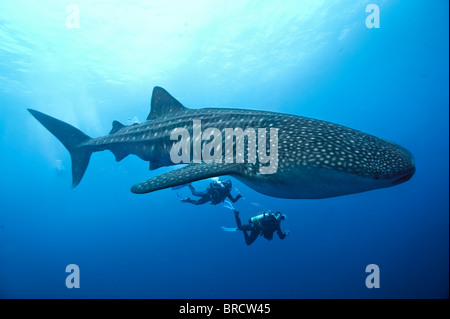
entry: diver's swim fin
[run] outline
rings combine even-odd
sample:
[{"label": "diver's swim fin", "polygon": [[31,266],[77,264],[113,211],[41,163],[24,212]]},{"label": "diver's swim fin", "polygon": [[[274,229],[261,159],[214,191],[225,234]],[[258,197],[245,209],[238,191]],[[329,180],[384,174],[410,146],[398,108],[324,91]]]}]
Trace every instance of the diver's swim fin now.
[{"label": "diver's swim fin", "polygon": [[237,231],[237,227],[230,228],[222,226],[221,225],[222,230],[229,232],[233,232]]},{"label": "diver's swim fin", "polygon": [[198,164],[194,163],[186,166],[180,169],[168,172],[136,184],[132,186],[131,191],[137,194],[143,194],[166,188],[179,186],[185,184],[199,180],[217,176],[238,174],[241,164],[233,163],[229,164],[223,163],[203,163]]}]

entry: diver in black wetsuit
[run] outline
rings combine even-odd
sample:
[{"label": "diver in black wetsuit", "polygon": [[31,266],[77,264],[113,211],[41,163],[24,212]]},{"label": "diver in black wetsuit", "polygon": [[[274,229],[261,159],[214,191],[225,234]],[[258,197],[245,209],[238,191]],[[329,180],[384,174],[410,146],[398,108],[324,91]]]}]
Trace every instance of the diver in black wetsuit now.
[{"label": "diver in black wetsuit", "polygon": [[232,183],[231,180],[227,180],[221,181],[212,181],[205,192],[198,191],[190,184],[187,185],[191,191],[192,195],[200,197],[197,201],[189,198],[181,199],[182,202],[190,203],[196,205],[201,205],[211,201],[211,204],[216,205],[222,202],[227,198],[228,198],[234,203],[242,197],[239,193],[235,198],[231,194]]},{"label": "diver in black wetsuit", "polygon": [[[257,216],[253,217],[249,220],[249,224],[243,226],[239,217],[239,212],[236,210],[234,210],[235,220],[236,218],[237,230],[243,231],[245,241],[247,245],[251,245],[256,239],[259,235],[269,240],[273,240],[273,233],[276,231],[278,235],[281,240],[285,238],[289,233],[289,231],[283,232],[281,231],[280,224],[282,220],[285,220],[286,216],[278,212],[274,213],[270,212],[269,213],[265,212]],[[247,231],[250,231],[250,235],[248,235]]]}]

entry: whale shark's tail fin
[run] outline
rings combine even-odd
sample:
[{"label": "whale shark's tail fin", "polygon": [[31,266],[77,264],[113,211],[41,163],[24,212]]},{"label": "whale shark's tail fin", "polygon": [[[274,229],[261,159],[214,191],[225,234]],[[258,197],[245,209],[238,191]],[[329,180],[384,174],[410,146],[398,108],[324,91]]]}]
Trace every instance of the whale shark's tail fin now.
[{"label": "whale shark's tail fin", "polygon": [[138,194],[143,194],[166,188],[173,187],[204,179],[218,176],[239,174],[240,164],[232,163],[233,164],[217,163],[196,163],[194,164],[190,164],[180,169],[171,171],[149,179],[134,185],[131,189],[132,192]]},{"label": "whale shark's tail fin", "polygon": [[81,146],[82,143],[90,139],[91,138],[76,128],[64,122],[32,109],[27,110],[46,128],[63,144],[70,153],[72,161],[72,187],[76,187],[78,185],[82,178],[88,165],[92,150],[86,147]]}]

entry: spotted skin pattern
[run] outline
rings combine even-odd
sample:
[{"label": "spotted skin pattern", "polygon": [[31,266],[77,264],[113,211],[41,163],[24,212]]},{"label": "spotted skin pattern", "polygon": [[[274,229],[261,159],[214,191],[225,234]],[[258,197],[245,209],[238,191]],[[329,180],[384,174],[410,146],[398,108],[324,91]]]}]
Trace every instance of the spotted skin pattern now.
[{"label": "spotted skin pattern", "polygon": [[[88,153],[106,150],[113,151],[118,162],[128,155],[133,154],[150,163],[151,171],[160,167],[175,165],[170,158],[170,151],[176,141],[170,139],[170,133],[176,128],[185,128],[193,138],[193,120],[201,121],[201,129],[216,128],[222,133],[222,163],[193,163],[181,168],[149,179],[133,186],[131,190],[135,193],[147,193],[215,176],[231,175],[255,190],[266,195],[283,198],[324,198],[355,193],[397,185],[410,179],[415,171],[414,159],[411,153],[399,145],[359,131],[329,122],[298,116],[271,112],[237,109],[206,108],[202,109],[187,109],[162,88],[155,87],[153,93],[151,111],[147,122],[125,126],[115,121],[111,134],[97,138],[86,138],[74,147]],[[248,136],[245,149],[245,163],[225,163],[225,156],[230,153],[225,151],[225,132],[227,128],[255,129],[267,129],[266,151],[270,148],[269,129],[277,129],[278,135],[277,144],[277,168],[274,174],[261,174],[259,160],[252,164],[248,160],[248,146],[252,142],[256,145],[255,136]],[[38,112],[30,110],[35,117],[48,128],[39,117]],[[199,142],[204,146],[209,140],[191,141],[191,145],[195,142]]]}]

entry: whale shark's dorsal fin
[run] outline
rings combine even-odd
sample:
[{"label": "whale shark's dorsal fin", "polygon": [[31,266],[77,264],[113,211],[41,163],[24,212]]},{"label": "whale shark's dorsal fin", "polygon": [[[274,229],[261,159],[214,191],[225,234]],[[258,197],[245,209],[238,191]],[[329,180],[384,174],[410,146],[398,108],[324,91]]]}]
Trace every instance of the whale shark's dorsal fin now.
[{"label": "whale shark's dorsal fin", "polygon": [[160,87],[154,87],[152,95],[151,104],[151,109],[149,114],[146,120],[151,120],[163,115],[174,113],[185,110],[187,109],[177,100],[170,95],[167,91]]},{"label": "whale shark's dorsal fin", "polygon": [[126,126],[124,125],[118,121],[114,120],[112,124],[112,128],[110,132],[109,133],[109,134],[113,134],[115,133],[124,127]]}]

